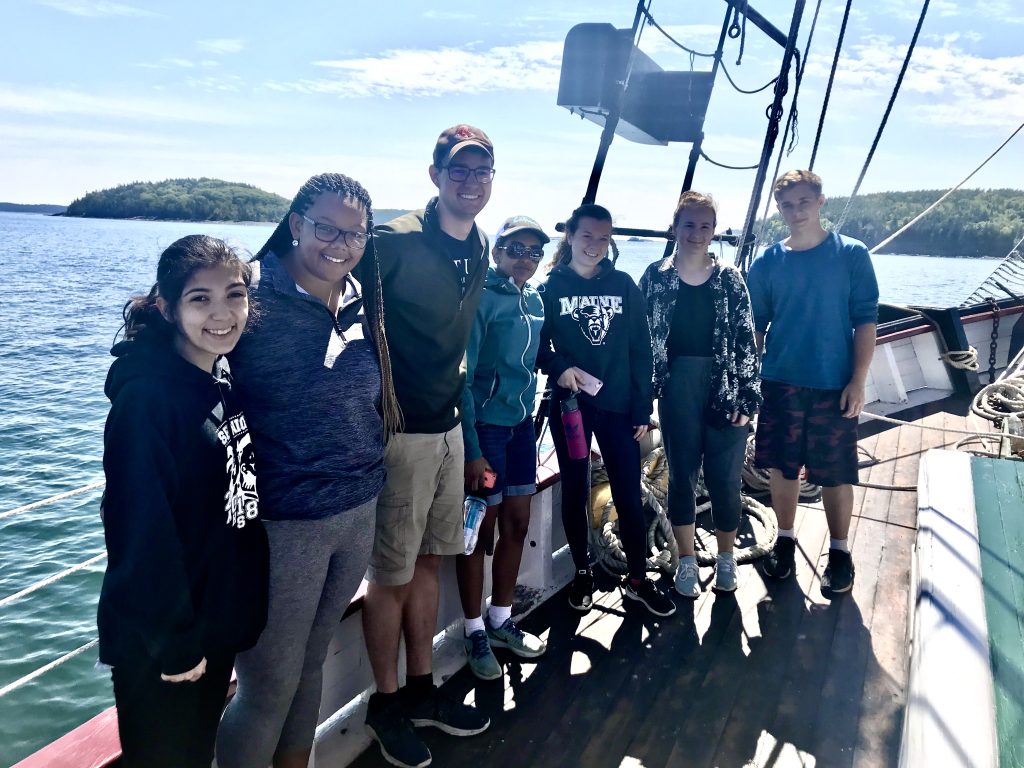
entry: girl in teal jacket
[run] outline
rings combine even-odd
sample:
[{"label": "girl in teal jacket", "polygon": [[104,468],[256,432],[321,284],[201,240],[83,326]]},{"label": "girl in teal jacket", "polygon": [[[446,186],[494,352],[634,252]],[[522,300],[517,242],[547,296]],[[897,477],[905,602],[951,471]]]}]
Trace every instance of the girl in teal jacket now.
[{"label": "girl in teal jacket", "polygon": [[[537,384],[534,370],[543,320],[543,303],[537,290],[526,282],[534,275],[549,239],[536,221],[522,215],[507,219],[498,232],[492,254],[494,266],[489,268],[466,354],[467,373],[461,411],[465,450],[467,491],[485,498],[489,509],[481,528],[477,549],[470,555],[457,557],[457,574],[466,622],[466,650],[472,672],[481,679],[499,679],[502,673],[491,647],[503,647],[522,657],[537,657],[545,651],[544,641],[517,628],[511,617],[511,606],[529,520],[531,500],[536,488],[536,444],[532,418]],[[493,595],[486,619],[481,614],[484,554],[491,546],[495,519],[498,523],[499,536],[492,564]]]}]

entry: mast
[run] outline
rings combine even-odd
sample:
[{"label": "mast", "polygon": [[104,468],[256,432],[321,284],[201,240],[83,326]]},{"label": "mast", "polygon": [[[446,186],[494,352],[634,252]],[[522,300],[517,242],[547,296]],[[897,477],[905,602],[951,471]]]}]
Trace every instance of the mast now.
[{"label": "mast", "polygon": [[[745,272],[755,245],[754,240],[753,229],[770,160],[773,154],[782,116],[784,112],[783,105],[784,98],[788,90],[788,75],[796,47],[799,28],[805,6],[805,0],[796,0],[790,28],[786,41],[779,78],[775,86],[774,99],[769,111],[769,120],[762,152],[742,233],[736,263]],[[731,6],[737,0],[726,0]],[[752,14],[749,18],[754,21]]]}]

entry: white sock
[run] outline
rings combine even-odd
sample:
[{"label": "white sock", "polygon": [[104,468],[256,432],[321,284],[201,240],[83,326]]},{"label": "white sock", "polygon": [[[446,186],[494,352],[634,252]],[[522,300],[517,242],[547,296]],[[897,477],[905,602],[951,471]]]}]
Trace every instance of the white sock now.
[{"label": "white sock", "polygon": [[465,636],[469,637],[473,632],[485,630],[483,616],[475,618],[465,618]]},{"label": "white sock", "polygon": [[838,550],[844,552],[849,553],[848,543],[848,539],[838,539],[830,537],[830,544],[828,548]]},{"label": "white sock", "polygon": [[496,628],[501,627],[507,619],[511,618],[512,611],[511,606],[499,606],[491,605],[488,610],[488,616],[491,627]]},{"label": "white sock", "polygon": [[719,552],[717,555],[717,559],[722,560],[734,560],[734,552]]},{"label": "white sock", "polygon": [[778,538],[795,538],[795,534],[794,529],[788,529],[778,528]]}]

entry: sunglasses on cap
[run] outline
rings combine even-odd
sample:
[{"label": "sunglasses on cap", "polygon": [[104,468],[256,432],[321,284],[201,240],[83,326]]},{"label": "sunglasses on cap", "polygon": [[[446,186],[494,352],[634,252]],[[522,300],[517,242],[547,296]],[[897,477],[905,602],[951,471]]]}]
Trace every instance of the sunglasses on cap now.
[{"label": "sunglasses on cap", "polygon": [[506,245],[498,246],[498,250],[503,250],[509,258],[520,259],[528,258],[534,261],[540,261],[543,257],[543,247],[539,245],[527,246],[517,241],[514,241]]}]

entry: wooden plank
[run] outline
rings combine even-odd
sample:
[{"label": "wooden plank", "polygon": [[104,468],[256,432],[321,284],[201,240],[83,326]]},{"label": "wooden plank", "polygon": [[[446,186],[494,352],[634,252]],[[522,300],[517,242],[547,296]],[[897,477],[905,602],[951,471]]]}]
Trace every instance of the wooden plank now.
[{"label": "wooden plank", "polygon": [[37,752],[16,764],[13,768],[106,768],[113,765],[119,760],[121,751],[118,732],[116,708],[110,707],[84,724]]},{"label": "wooden plank", "polygon": [[1024,745],[1020,737],[1024,730],[1024,572],[1020,569],[1024,558],[1024,517],[1021,513],[1024,494],[1024,466],[1013,461],[973,457],[972,462],[989,644],[990,663],[993,673],[1000,766],[1024,766]]}]

